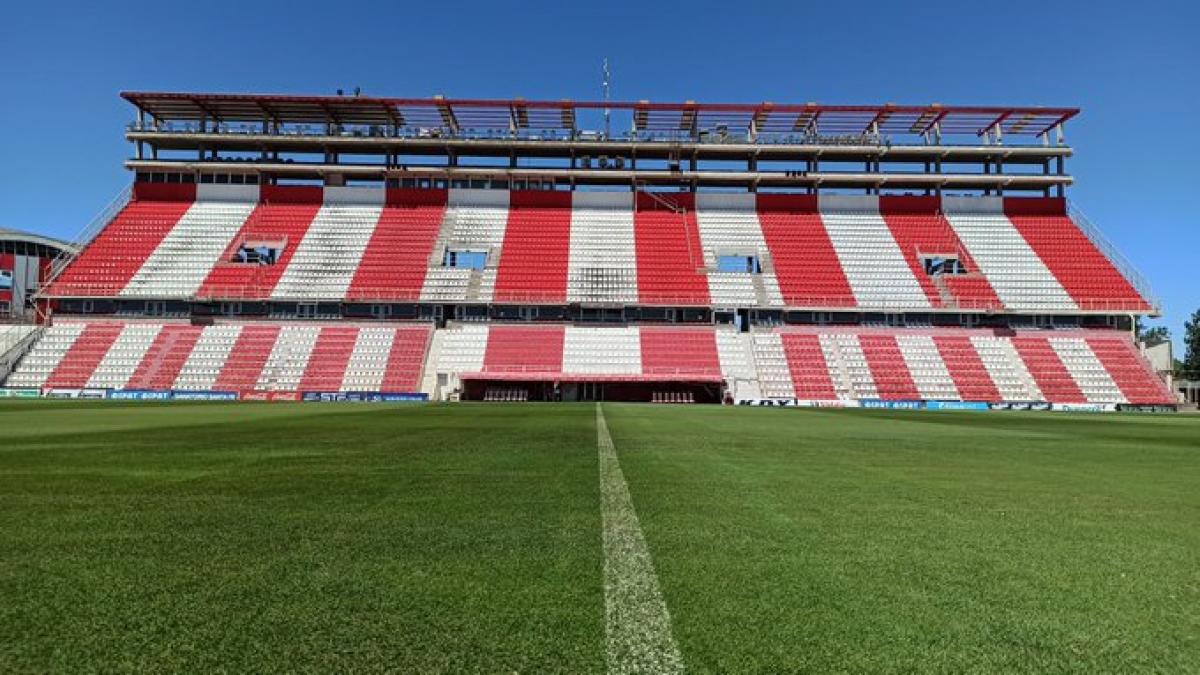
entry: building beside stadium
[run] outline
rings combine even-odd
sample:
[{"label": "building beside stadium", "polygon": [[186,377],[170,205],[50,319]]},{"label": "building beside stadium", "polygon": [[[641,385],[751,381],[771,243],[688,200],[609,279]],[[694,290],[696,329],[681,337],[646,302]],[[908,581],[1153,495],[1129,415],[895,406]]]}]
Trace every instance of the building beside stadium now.
[{"label": "building beside stadium", "polygon": [[1065,198],[1071,183],[1066,126],[1079,111],[1071,108],[472,100],[126,92],[137,118],[126,130],[133,181],[37,295],[43,323],[4,383],[10,389],[148,397],[226,396],[292,399],[455,397],[480,400],[609,400],[887,406],[1096,408],[1165,405],[1174,399],[1132,342],[1133,318],[1161,311],[1147,283]]},{"label": "building beside stadium", "polygon": [[33,298],[49,277],[55,261],[68,259],[79,251],[73,246],[65,242],[33,233],[0,227],[0,320],[20,319],[33,313]]}]

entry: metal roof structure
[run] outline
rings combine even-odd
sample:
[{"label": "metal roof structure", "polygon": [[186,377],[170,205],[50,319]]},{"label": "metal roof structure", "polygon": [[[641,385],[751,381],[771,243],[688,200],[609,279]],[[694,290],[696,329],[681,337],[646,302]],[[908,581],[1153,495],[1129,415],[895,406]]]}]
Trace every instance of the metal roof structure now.
[{"label": "metal roof structure", "polygon": [[580,112],[610,109],[624,117],[615,121],[637,131],[670,131],[695,133],[699,130],[727,129],[733,132],[851,134],[871,133],[921,135],[936,130],[943,134],[1036,136],[1048,133],[1078,114],[1077,107],[906,105],[845,105],[758,103],[680,103],[502,99],[394,98],[363,96],[316,96],[163,92],[122,92],[121,96],[144,113],[160,121],[271,122],[287,124],[373,125],[409,128],[442,129],[453,135],[461,129],[576,131]]},{"label": "metal roof structure", "polygon": [[34,233],[8,228],[0,227],[0,242],[20,242],[30,244],[39,245],[72,253],[77,253],[77,246],[62,240]]}]

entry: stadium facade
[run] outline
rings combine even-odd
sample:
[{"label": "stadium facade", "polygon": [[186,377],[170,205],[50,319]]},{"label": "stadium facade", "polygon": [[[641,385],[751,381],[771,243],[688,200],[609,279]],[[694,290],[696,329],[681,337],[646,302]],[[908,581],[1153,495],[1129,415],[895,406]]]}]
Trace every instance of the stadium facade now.
[{"label": "stadium facade", "polygon": [[54,266],[54,261],[74,254],[78,251],[66,242],[32,233],[0,227],[0,320],[20,319],[32,314],[34,297],[44,283],[48,281]]},{"label": "stadium facade", "polygon": [[537,400],[744,401],[812,405],[1108,407],[1171,404],[1173,397],[1139,353],[1131,336],[1135,317],[1160,312],[1147,283],[1068,202],[1066,125],[1079,111],[1070,108],[741,104],[419,99],[132,92],[121,94],[138,112],[125,134],[133,146],[132,184],[82,237],[79,255],[63,255],[38,299],[42,322],[4,383],[9,390],[146,397],[530,399]]}]

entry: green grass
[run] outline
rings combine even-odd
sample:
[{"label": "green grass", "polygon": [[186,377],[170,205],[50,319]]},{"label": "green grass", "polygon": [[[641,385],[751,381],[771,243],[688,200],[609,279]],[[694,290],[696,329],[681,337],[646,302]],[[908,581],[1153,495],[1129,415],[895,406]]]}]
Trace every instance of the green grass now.
[{"label": "green grass", "polygon": [[[179,404],[0,401],[0,672],[185,670],[192,671],[604,672],[604,605],[595,424],[592,406],[482,405],[393,407],[364,404]],[[605,405],[606,414],[688,670],[695,672],[1200,672],[1200,417],[1161,416],[733,409]]]}]

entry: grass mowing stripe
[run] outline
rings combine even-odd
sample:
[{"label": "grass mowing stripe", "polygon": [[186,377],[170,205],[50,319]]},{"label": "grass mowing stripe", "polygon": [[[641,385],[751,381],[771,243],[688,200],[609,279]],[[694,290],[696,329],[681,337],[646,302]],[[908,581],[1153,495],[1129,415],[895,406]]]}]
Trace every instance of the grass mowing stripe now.
[{"label": "grass mowing stripe", "polygon": [[602,406],[596,403],[596,418],[603,531],[605,608],[608,673],[683,673],[682,659],[671,633],[670,616],[661,592],[650,555],[605,419]]},{"label": "grass mowing stripe", "polygon": [[[97,430],[99,420],[48,404],[35,423],[54,435],[9,438],[0,419],[0,649],[0,673],[106,671],[502,673],[594,673],[606,670],[597,460],[592,406],[482,405],[394,407],[346,405],[343,412],[325,415],[323,404],[281,403],[275,407],[178,407],[161,425],[132,432]],[[142,422],[153,407],[104,407],[115,426]],[[196,428],[196,420],[225,416]]]}]

